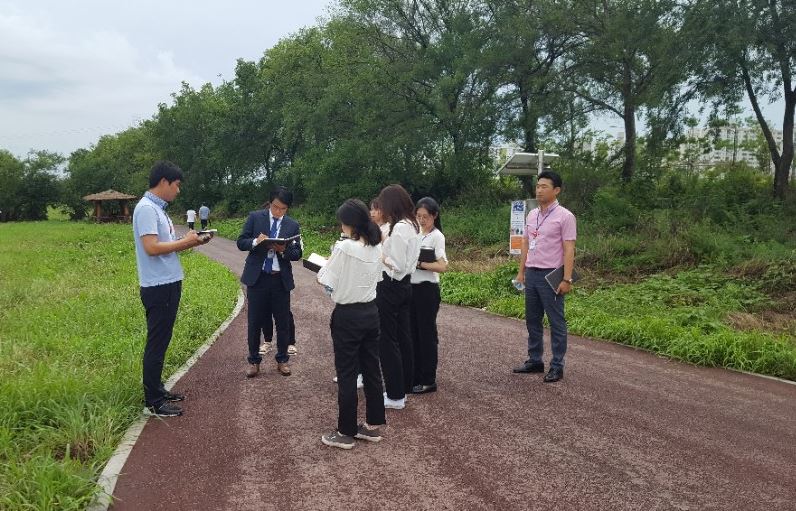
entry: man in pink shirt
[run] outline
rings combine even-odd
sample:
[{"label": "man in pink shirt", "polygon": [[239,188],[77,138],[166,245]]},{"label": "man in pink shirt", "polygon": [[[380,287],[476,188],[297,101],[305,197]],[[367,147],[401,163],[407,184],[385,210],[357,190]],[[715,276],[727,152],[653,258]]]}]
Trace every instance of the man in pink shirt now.
[{"label": "man in pink shirt", "polygon": [[[536,197],[539,207],[531,211],[526,218],[526,232],[523,240],[517,280],[525,285],[525,309],[528,334],[528,358],[524,364],[514,369],[513,373],[544,373],[543,352],[543,318],[546,313],[550,324],[552,356],[549,370],[544,378],[544,382],[555,382],[563,377],[564,358],[567,346],[567,325],[564,312],[564,296],[571,290],[574,260],[576,233],[576,220],[573,214],[558,203],[557,197],[561,190],[562,179],[556,172],[544,171],[537,178]],[[563,264],[565,276],[557,289],[553,290],[544,277],[549,273]]]}]

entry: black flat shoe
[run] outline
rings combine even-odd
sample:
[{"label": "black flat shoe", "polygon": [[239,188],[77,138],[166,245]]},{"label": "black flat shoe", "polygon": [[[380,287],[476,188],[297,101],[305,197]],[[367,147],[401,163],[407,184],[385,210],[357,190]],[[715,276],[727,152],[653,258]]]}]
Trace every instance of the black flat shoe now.
[{"label": "black flat shoe", "polygon": [[436,383],[428,385],[416,385],[411,388],[411,393],[416,394],[421,394],[425,393],[434,392],[438,389]]},{"label": "black flat shoe", "polygon": [[563,368],[552,367],[544,377],[543,381],[547,383],[555,382],[561,380],[563,377]]},{"label": "black flat shoe", "polygon": [[529,361],[527,361],[520,366],[513,369],[513,373],[540,373],[544,372],[544,364],[540,362],[533,363]]}]

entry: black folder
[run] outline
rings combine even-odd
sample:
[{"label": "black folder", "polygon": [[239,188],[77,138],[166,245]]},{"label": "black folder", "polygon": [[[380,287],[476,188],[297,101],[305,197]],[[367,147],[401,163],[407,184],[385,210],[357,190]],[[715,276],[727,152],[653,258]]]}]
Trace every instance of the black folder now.
[{"label": "black folder", "polygon": [[418,260],[420,262],[425,262],[430,263],[434,262],[438,259],[435,254],[435,250],[432,248],[421,248],[420,253]]},{"label": "black folder", "polygon": [[[563,265],[545,275],[545,279],[550,286],[555,293],[557,291],[558,287],[562,281],[564,276],[564,269]],[[572,279],[573,283],[580,278],[579,274],[573,269],[572,275]]]}]

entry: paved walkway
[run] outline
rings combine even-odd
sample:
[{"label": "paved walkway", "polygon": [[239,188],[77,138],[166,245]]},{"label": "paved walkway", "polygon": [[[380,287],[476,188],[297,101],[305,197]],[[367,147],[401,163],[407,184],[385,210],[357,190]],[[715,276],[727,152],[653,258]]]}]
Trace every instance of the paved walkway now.
[{"label": "paved walkway", "polygon": [[[359,444],[350,452],[322,446],[320,436],[336,425],[336,387],[328,323],[332,305],[307,270],[297,266],[293,308],[296,320],[299,355],[291,358],[292,377],[278,376],[274,360],[263,361],[264,375],[246,380],[246,309],[175,387],[187,394],[184,417],[165,420],[150,419],[129,458],[115,490],[115,510],[303,510],[640,509],[796,509],[796,386],[726,370],[694,367],[610,343],[571,337],[565,379],[557,384],[542,384],[541,375],[513,375],[510,368],[525,359],[524,323],[475,310],[443,305],[439,314],[440,346],[439,392],[410,398],[405,411],[388,410],[388,430],[381,444]],[[240,274],[244,256],[231,241],[218,238],[200,250]]]}]

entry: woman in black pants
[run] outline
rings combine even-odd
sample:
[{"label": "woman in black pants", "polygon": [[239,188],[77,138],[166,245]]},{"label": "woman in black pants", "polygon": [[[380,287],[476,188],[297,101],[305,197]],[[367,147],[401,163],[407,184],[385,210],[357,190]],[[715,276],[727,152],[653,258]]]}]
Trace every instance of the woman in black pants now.
[{"label": "woman in black pants", "polygon": [[420,248],[419,227],[415,218],[413,202],[405,189],[399,185],[390,185],[383,189],[377,199],[382,217],[388,227],[382,243],[384,270],[383,279],[379,284],[377,290],[377,302],[379,311],[381,332],[379,345],[382,371],[384,377],[386,392],[384,398],[384,407],[394,409],[404,409],[406,393],[411,391],[414,378],[410,312],[411,292],[410,277],[417,264]]},{"label": "woman in black pants", "polygon": [[411,393],[419,394],[437,391],[436,374],[438,362],[438,338],[436,321],[440,303],[439,273],[447,271],[448,263],[445,248],[445,237],[441,231],[440,212],[438,203],[432,197],[426,197],[419,200],[416,206],[416,218],[421,228],[420,243],[420,255],[417,267],[411,277],[412,291],[411,312],[414,358],[414,385]]},{"label": "woman in black pants", "polygon": [[[336,305],[331,317],[330,325],[334,351],[338,388],[338,424],[336,430],[322,436],[322,442],[327,445],[345,449],[354,448],[354,438],[374,442],[381,441],[380,426],[386,423],[382,391],[382,381],[379,366],[379,313],[375,302],[377,282],[381,279],[382,267],[381,234],[378,226],[370,220],[368,209],[363,202],[350,198],[337,209],[337,218],[342,225],[342,231],[347,237],[336,243],[328,261],[318,273],[318,282],[331,290],[331,297]],[[357,371],[363,374],[366,409],[366,422],[357,425]]]}]

